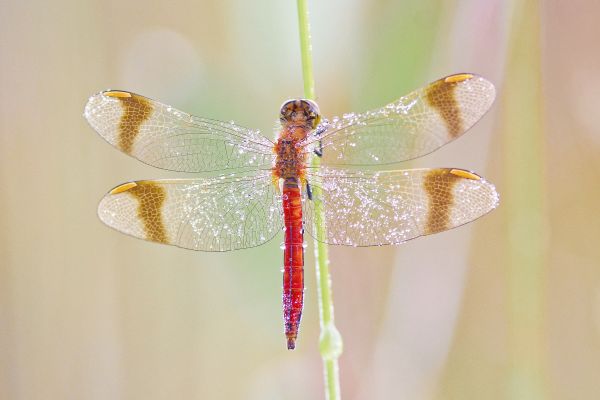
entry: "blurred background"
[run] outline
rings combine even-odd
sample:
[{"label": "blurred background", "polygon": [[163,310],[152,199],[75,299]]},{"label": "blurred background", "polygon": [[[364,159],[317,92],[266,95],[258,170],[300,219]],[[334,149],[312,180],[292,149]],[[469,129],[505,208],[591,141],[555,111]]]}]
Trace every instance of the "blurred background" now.
[{"label": "blurred background", "polygon": [[[271,134],[282,100],[303,95],[295,1],[198,0],[194,1],[4,1],[0,2],[0,399],[315,399],[324,398],[312,242],[307,252],[306,306],[297,351],[286,351],[281,314],[281,236],[260,248],[219,254],[199,253],[135,240],[103,226],[96,216],[97,202],[109,188],[132,179],[184,177],[148,167],[110,147],[92,131],[81,115],[88,96],[106,88],[132,90],[197,115],[235,121]],[[322,111],[329,116],[377,107],[442,76],[466,71],[479,73],[495,83],[499,94],[492,109],[468,135],[437,152],[403,167],[460,167],[474,170],[496,184],[501,196],[501,208],[471,225],[396,247],[359,249],[331,247],[331,264],[336,320],[345,344],[340,366],[343,399],[593,399],[600,391],[600,213],[597,200],[600,195],[600,54],[598,50],[600,3],[591,1],[336,0],[310,3],[317,96]]]}]

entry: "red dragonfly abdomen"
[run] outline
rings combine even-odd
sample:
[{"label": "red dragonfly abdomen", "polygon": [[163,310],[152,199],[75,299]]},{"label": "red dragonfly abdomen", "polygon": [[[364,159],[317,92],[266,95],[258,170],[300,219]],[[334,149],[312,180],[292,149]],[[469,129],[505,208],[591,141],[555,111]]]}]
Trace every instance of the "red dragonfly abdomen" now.
[{"label": "red dragonfly abdomen", "polygon": [[288,349],[294,349],[302,313],[303,305],[304,281],[304,262],[303,229],[301,196],[298,178],[285,178],[282,195],[285,227],[284,265],[283,282],[283,296],[285,331]]}]

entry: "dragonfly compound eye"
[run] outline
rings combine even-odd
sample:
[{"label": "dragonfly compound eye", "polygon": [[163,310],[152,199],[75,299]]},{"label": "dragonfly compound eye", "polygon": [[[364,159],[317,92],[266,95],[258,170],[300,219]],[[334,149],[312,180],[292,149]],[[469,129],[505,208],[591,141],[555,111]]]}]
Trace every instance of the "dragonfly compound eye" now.
[{"label": "dragonfly compound eye", "polygon": [[280,111],[280,118],[281,122],[291,122],[293,117],[294,115],[295,117],[295,104],[296,100],[288,100],[282,104]]},{"label": "dragonfly compound eye", "polygon": [[282,106],[280,113],[280,120],[283,124],[288,123],[298,126],[299,125],[309,127],[313,129],[317,126],[320,120],[320,112],[316,103],[310,100],[304,99],[295,99],[286,101]]},{"label": "dragonfly compound eye", "polygon": [[302,107],[308,123],[314,130],[320,122],[321,117],[319,107],[314,101],[306,99],[302,99]]}]

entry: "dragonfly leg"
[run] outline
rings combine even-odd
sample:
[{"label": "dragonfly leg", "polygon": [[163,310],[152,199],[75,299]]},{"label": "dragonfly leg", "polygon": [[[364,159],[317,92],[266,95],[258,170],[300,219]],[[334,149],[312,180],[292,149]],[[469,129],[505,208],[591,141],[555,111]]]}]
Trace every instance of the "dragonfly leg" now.
[{"label": "dragonfly leg", "polygon": [[[329,121],[325,119],[321,124],[319,124],[315,131],[314,135],[317,136],[321,136],[329,127]],[[320,141],[319,139],[318,146],[314,151],[314,152],[318,157],[322,157],[323,153],[323,148],[321,139]]]},{"label": "dragonfly leg", "polygon": [[322,157],[323,153],[322,142],[320,139],[318,143],[318,147],[314,150],[314,152],[318,157]]},{"label": "dragonfly leg", "polygon": [[312,201],[313,200],[312,195],[312,190],[310,185],[307,181],[306,183],[306,187],[307,195],[308,199]]},{"label": "dragonfly leg", "polygon": [[317,127],[314,134],[316,135],[314,136],[319,136],[329,129],[330,125],[329,121],[327,119],[323,119],[323,120]]}]

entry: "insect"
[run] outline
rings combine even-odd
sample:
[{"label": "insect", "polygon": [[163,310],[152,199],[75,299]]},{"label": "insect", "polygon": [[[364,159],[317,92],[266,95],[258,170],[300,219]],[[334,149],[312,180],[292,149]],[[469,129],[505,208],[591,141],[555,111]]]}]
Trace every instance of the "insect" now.
[{"label": "insect", "polygon": [[[375,170],[371,169],[426,155],[462,135],[488,111],[495,97],[495,87],[484,78],[471,74],[456,74],[436,81],[377,110],[323,120],[317,103],[304,99],[289,100],[282,105],[277,139],[273,141],[254,130],[232,123],[197,117],[131,92],[110,90],[91,96],[83,114],[92,127],[108,142],[123,152],[149,165],[168,170],[204,174],[192,179],[150,180],[127,182],[109,191],[98,206],[99,217],[108,226],[134,237],[193,250],[222,252],[253,247],[266,243],[284,230],[283,310],[287,349],[294,349],[302,314],[304,290],[304,233],[329,244],[353,246],[376,246],[398,244],[417,237],[447,230],[477,219],[498,206],[498,196],[493,185],[475,173],[457,168]],[[318,232],[314,227],[316,202],[321,202],[326,226]],[[321,157],[322,168],[311,168],[312,157]]]}]

